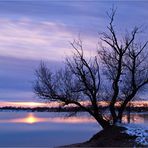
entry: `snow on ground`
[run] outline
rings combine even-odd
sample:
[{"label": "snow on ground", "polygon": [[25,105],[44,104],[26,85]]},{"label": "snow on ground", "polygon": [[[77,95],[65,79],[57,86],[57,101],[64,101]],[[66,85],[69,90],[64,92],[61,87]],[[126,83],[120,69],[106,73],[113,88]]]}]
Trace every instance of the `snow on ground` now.
[{"label": "snow on ground", "polygon": [[130,135],[134,135],[137,136],[136,141],[138,143],[143,145],[148,146],[148,126],[141,124],[134,124],[130,123],[132,124],[125,124],[121,125],[124,126],[124,127],[128,129],[125,131],[125,132]]}]

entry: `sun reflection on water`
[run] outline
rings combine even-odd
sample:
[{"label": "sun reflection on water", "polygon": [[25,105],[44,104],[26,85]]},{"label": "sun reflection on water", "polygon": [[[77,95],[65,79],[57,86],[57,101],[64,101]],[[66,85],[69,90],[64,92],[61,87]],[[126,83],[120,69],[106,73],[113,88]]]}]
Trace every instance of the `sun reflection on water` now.
[{"label": "sun reflection on water", "polygon": [[[84,123],[82,124],[87,123],[93,123],[97,122],[92,118],[87,116],[75,116],[66,118],[64,117],[58,116],[52,117],[54,116],[50,117],[50,114],[47,118],[47,116],[42,117],[38,117],[36,113],[27,113],[27,115],[26,116],[17,118],[16,116],[14,117],[15,116],[11,116],[15,118],[7,119],[0,119],[0,123],[20,123],[31,124],[29,125],[33,124],[47,122],[52,123],[56,123],[61,124],[59,123],[70,124],[79,124]],[[129,114],[124,115],[122,121],[125,123],[145,123],[147,119],[147,115],[139,114],[133,113],[135,114]]]},{"label": "sun reflection on water", "polygon": [[2,120],[1,118],[0,123],[21,123],[32,124],[42,122],[47,122],[48,120],[48,118],[41,118],[34,116],[36,115],[32,113],[28,113],[26,117],[22,118],[18,118],[8,119]]},{"label": "sun reflection on water", "polygon": [[95,122],[95,120],[91,118],[87,117],[70,117],[66,118],[62,117],[56,117],[42,118],[36,117],[35,114],[31,113],[29,113],[25,118],[15,119],[14,119],[8,122],[24,123],[31,124],[32,124],[40,122],[45,122],[60,123],[88,123]]},{"label": "sun reflection on water", "polygon": [[43,122],[59,123],[76,123],[74,124],[79,123],[91,123],[95,122],[95,120],[89,117],[69,117],[67,118],[59,116],[60,117],[37,117],[35,113],[28,113],[27,116],[20,118],[6,119],[4,120],[0,119],[0,123],[20,123],[33,124]]},{"label": "sun reflection on water", "polygon": [[28,115],[27,116],[23,118],[13,119],[10,121],[8,122],[22,123],[32,124],[40,122],[45,122],[49,120],[46,118],[41,118],[37,117],[32,113],[28,113]]},{"label": "sun reflection on water", "polygon": [[32,124],[40,121],[42,119],[40,119],[36,117],[31,113],[29,113],[27,117],[21,120],[19,120],[25,123]]}]

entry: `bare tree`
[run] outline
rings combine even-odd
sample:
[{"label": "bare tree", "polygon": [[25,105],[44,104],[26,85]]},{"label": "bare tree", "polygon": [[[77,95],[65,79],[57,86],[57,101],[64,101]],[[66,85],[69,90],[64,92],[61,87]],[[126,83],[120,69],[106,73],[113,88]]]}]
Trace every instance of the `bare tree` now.
[{"label": "bare tree", "polygon": [[[86,58],[84,54],[84,52],[81,39],[80,41],[75,41],[71,44],[74,50],[74,52],[72,58],[67,58],[66,61],[66,65],[65,69],[63,69],[55,73],[51,73],[47,67],[43,64],[42,63],[39,69],[38,69],[36,73],[37,75],[37,79],[36,84],[34,88],[36,94],[42,98],[45,98],[50,100],[63,102],[65,105],[74,104],[81,108],[95,118],[98,123],[104,128],[108,127],[110,125],[101,112],[100,108],[99,110],[98,102],[100,98],[101,77],[100,76],[99,67],[97,57]],[[90,106],[86,106],[85,104],[80,103],[80,101],[83,102],[88,101],[90,102]]]},{"label": "bare tree", "polygon": [[[111,14],[108,14],[110,21],[108,28],[109,33],[103,32],[102,35],[101,39],[103,42],[107,44],[107,48],[102,46],[102,49],[98,51],[98,53],[100,57],[104,67],[104,73],[110,81],[111,83],[111,92],[109,97],[111,97],[110,102],[110,111],[113,119],[113,123],[116,123],[119,118],[121,120],[123,112],[125,108],[129,101],[131,101],[137,93],[142,87],[148,83],[148,67],[146,61],[146,56],[142,56],[142,53],[145,49],[147,45],[147,42],[142,45],[141,44],[138,48],[138,43],[136,43],[136,37],[139,32],[140,32],[138,27],[135,27],[131,33],[126,35],[125,36],[122,40],[117,37],[117,35],[113,22],[114,22],[114,18],[116,11],[117,10],[113,9],[112,10]],[[119,112],[116,111],[115,106],[116,102],[119,102],[119,100],[122,100],[121,106],[119,108]]]},{"label": "bare tree", "polygon": [[[72,42],[71,44],[74,50],[73,55],[69,58],[66,59],[65,68],[53,73],[47,67],[43,62],[40,66],[36,73],[37,78],[36,83],[34,87],[35,93],[41,98],[47,99],[51,101],[57,101],[62,102],[66,105],[73,104],[79,107],[90,114],[103,128],[108,128],[111,124],[110,120],[107,119],[99,107],[98,103],[104,96],[110,102],[109,107],[110,112],[112,117],[113,124],[119,120],[121,121],[123,113],[127,105],[130,101],[134,99],[137,94],[148,82],[148,69],[146,49],[148,42],[142,43],[137,42],[136,38],[140,31],[139,27],[134,27],[130,34],[126,34],[123,38],[117,36],[115,29],[114,22],[114,17],[116,12],[113,8],[111,14],[108,14],[110,22],[108,27],[108,32],[102,33],[101,41],[108,46],[102,46],[101,50],[99,50],[97,56],[86,58],[81,39],[77,41]],[[102,92],[102,83],[105,81],[102,78],[102,74],[100,74],[100,69],[102,73],[102,68],[104,73],[103,73],[107,78],[110,81],[105,85],[112,89],[105,90],[105,88]],[[99,68],[98,60],[99,56],[103,64]],[[115,105],[117,102],[121,102],[118,111]],[[87,106],[81,102],[89,101],[90,106]],[[107,94],[111,94],[108,97]]]},{"label": "bare tree", "polygon": [[125,108],[130,101],[133,100],[137,93],[144,88],[145,85],[148,84],[148,52],[146,49],[148,42],[148,41],[142,44],[133,42],[132,43],[128,48],[128,50],[125,56],[124,62],[125,68],[125,75],[122,80],[123,86],[121,89],[122,94],[122,98],[125,98],[121,101],[121,105],[119,109],[118,115],[118,119],[121,121],[123,113],[123,112],[125,109]]}]

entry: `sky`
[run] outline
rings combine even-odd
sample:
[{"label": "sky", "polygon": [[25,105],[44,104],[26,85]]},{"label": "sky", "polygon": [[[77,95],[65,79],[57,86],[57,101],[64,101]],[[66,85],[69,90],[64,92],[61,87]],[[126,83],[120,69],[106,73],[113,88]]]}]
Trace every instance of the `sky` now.
[{"label": "sky", "polygon": [[148,1],[118,1],[82,0],[46,0],[26,0],[22,1],[6,0],[1,0],[0,3],[0,101],[32,101],[39,102],[41,101],[34,95],[32,87],[35,76],[35,70],[38,67],[41,60],[48,62],[50,69],[54,70],[62,67],[64,57],[72,55],[71,54],[72,49],[69,42],[78,37],[79,33],[84,42],[86,49],[86,54],[88,55],[92,54],[96,51],[97,43],[99,38],[98,33],[105,31],[108,24],[108,19],[106,13],[113,6],[117,7],[115,23],[118,31],[122,33],[126,30],[130,29],[136,25],[139,26],[144,26],[144,36],[145,38],[147,33],[146,29],[148,24]]}]

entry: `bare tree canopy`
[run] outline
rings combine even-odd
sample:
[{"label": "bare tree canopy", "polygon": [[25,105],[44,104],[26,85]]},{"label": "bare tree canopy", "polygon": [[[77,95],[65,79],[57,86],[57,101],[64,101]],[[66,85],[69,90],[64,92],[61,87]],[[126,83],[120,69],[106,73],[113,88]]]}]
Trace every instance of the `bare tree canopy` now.
[{"label": "bare tree canopy", "polygon": [[[113,122],[116,124],[117,120],[121,120],[123,112],[128,102],[132,100],[140,89],[147,84],[148,84],[148,66],[147,62],[148,54],[148,50],[146,50],[148,41],[144,42],[143,44],[137,41],[136,38],[140,32],[141,32],[139,27],[134,27],[134,29],[129,33],[124,36],[123,39],[117,37],[117,34],[115,30],[114,24],[114,18],[116,11],[117,10],[113,9],[112,10],[111,14],[108,14],[110,21],[109,25],[107,28],[109,32],[110,33],[107,33],[103,32],[102,35],[101,40],[108,46],[106,47],[102,47],[102,49],[98,51],[98,53],[100,57],[104,67],[104,73],[109,80],[110,80],[111,86],[110,101],[110,111],[113,118]],[[122,100],[120,108],[118,114],[115,108],[115,103],[120,100],[118,99]]]},{"label": "bare tree canopy", "polygon": [[[64,102],[66,104],[64,105],[74,104],[86,111],[94,117],[103,128],[109,126],[109,122],[108,121],[104,119],[103,115],[102,115],[97,103],[99,101],[100,97],[100,83],[101,79],[100,77],[99,66],[97,57],[85,58],[84,53],[82,42],[80,39],[79,41],[75,41],[71,44],[74,50],[73,56],[71,58],[67,58],[66,60],[66,64],[65,69],[63,69],[59,71],[54,74],[50,72],[48,68],[42,63],[36,74],[37,74],[37,79],[35,87],[34,87],[36,94],[42,98],[48,98],[49,100],[60,101]],[[90,103],[90,108],[84,105],[79,101],[86,101],[87,99]]]},{"label": "bare tree canopy", "polygon": [[[107,45],[106,47],[101,46],[101,50],[99,50],[95,57],[85,58],[85,49],[83,49],[83,43],[80,39],[71,43],[74,51],[72,57],[66,59],[65,68],[53,73],[44,63],[41,63],[40,68],[36,72],[36,82],[34,88],[35,92],[40,98],[47,99],[51,101],[56,101],[65,103],[64,105],[74,104],[90,114],[90,115],[94,117],[99,124],[104,128],[105,128],[111,125],[111,123],[115,123],[119,120],[121,121],[123,113],[127,105],[146,84],[148,84],[148,73],[147,54],[148,50],[146,50],[148,42],[143,43],[137,42],[136,37],[140,33],[140,29],[136,26],[130,33],[125,35],[122,40],[118,38],[115,30],[114,23],[115,10],[112,8],[112,13],[108,14],[110,22],[107,28],[109,32],[108,33],[104,32],[102,34],[101,41]],[[110,121],[104,115],[99,107],[98,102],[103,98],[102,93],[106,96],[108,101],[110,102],[109,107],[112,118]],[[104,76],[110,81],[106,84],[111,86],[109,90],[102,90],[102,84],[104,80],[102,77],[102,72],[100,75],[100,71],[103,71]],[[80,102],[85,102],[86,100],[90,102],[90,106],[87,106]],[[118,110],[116,110],[115,104],[120,101],[121,102]],[[103,66],[98,66],[101,61]],[[110,95],[108,97],[108,91]]]}]

